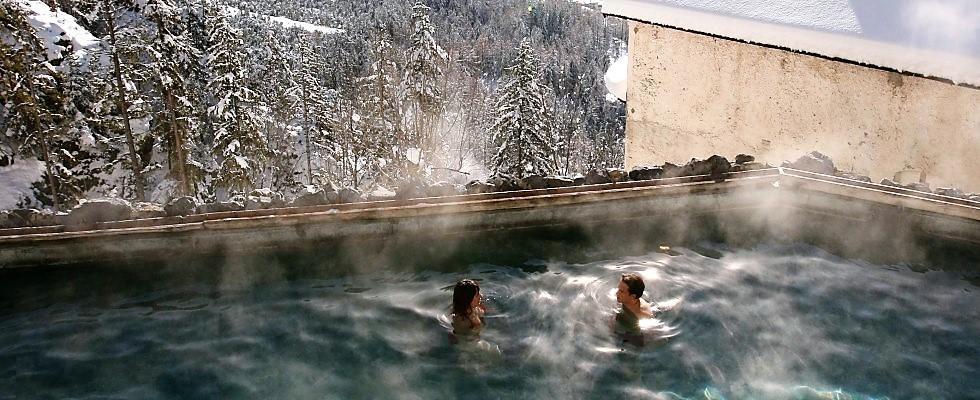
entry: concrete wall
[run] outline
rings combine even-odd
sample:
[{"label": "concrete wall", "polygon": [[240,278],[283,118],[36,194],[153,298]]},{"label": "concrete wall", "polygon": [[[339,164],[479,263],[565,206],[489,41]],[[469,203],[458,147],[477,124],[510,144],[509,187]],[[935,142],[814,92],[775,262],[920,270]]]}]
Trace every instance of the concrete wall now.
[{"label": "concrete wall", "polygon": [[729,157],[746,152],[774,165],[816,149],[834,158],[839,169],[869,175],[874,179],[891,178],[899,171],[906,171],[905,176],[923,176],[933,187],[956,186],[968,191],[980,192],[980,90],[943,82],[844,63],[801,54],[635,22],[630,23],[630,70],[627,107],[626,168],[647,164],[677,163],[718,153]]}]

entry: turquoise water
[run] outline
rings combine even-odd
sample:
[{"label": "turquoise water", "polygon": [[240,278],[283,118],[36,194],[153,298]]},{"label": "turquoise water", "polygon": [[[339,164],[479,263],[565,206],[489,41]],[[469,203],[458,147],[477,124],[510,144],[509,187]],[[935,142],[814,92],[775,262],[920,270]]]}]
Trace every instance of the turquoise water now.
[{"label": "turquoise water", "polygon": [[[809,398],[971,399],[980,393],[980,289],[952,272],[915,272],[902,266],[883,266],[842,259],[812,246],[766,245],[733,250],[720,244],[702,243],[697,251],[678,246],[669,254],[652,252],[626,256],[557,254],[402,269],[397,259],[369,260],[341,272],[326,267],[277,265],[273,262],[222,260],[222,265],[163,265],[134,276],[133,269],[109,270],[92,267],[70,271],[4,275],[0,288],[0,399],[27,398],[317,398],[527,398],[786,399]],[[617,279],[625,271],[641,272],[648,284],[645,298],[655,303],[680,298],[680,304],[657,321],[644,348],[626,344],[610,329]],[[450,346],[443,318],[449,304],[452,284],[463,276],[480,280],[489,310],[482,345]]]}]

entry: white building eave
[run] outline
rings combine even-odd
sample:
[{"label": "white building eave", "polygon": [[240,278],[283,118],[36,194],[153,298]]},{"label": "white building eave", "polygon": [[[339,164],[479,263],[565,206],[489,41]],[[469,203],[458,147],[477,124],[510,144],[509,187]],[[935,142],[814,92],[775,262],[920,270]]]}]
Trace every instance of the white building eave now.
[{"label": "white building eave", "polygon": [[[763,45],[850,62],[950,81],[956,83],[980,88],[980,3],[972,0],[940,0],[936,1],[898,0],[886,6],[918,10],[924,7],[941,7],[960,4],[959,16],[947,9],[943,12],[924,12],[896,11],[890,14],[872,13],[874,7],[856,10],[845,0],[817,0],[806,5],[788,0],[724,1],[690,0],[606,0],[601,11],[605,14],[703,34]],[[833,11],[807,18],[805,7],[813,8],[813,3],[826,3]]]}]

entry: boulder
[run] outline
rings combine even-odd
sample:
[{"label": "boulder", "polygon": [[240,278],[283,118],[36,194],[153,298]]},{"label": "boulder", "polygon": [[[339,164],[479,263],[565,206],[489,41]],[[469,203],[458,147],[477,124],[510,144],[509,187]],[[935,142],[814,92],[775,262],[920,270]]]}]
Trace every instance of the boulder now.
[{"label": "boulder", "polygon": [[150,202],[138,202],[133,205],[133,210],[132,217],[135,219],[142,219],[166,217],[167,215],[162,205]]},{"label": "boulder", "polygon": [[479,194],[490,193],[494,191],[494,185],[490,183],[483,182],[478,180],[473,180],[465,185],[465,192],[468,194]]},{"label": "boulder", "polygon": [[321,188],[313,186],[307,186],[304,190],[299,193],[289,204],[290,207],[305,207],[323,205],[328,204],[327,195],[325,190]]},{"label": "boulder", "polygon": [[667,162],[661,167],[662,171],[662,178],[672,178],[682,176],[684,176],[684,168],[683,168],[672,163]]},{"label": "boulder", "polygon": [[501,174],[491,177],[488,182],[493,185],[497,192],[510,191],[521,190],[517,180],[513,177],[505,174]]},{"label": "boulder", "polygon": [[208,213],[229,212],[245,210],[245,205],[241,198],[235,199],[225,202],[219,202],[203,204],[198,207],[198,213]]},{"label": "boulder", "polygon": [[712,165],[707,160],[703,160],[691,159],[690,161],[681,167],[682,171],[682,176],[710,175],[712,170]]},{"label": "boulder", "polygon": [[419,180],[406,180],[398,184],[395,191],[397,199],[410,199],[428,197],[428,190],[425,184]]},{"label": "boulder", "polygon": [[[282,193],[266,188],[253,190],[249,195],[250,197],[267,198],[270,206],[266,208],[276,208],[285,207],[287,204],[285,197]],[[265,202],[264,198],[262,201]]]},{"label": "boulder", "polygon": [[587,185],[604,184],[612,183],[612,181],[605,170],[591,170],[586,174],[584,183]]},{"label": "boulder", "polygon": [[264,196],[248,196],[244,205],[246,210],[260,210],[273,208],[272,198]]},{"label": "boulder", "polygon": [[966,198],[966,196],[960,189],[956,188],[937,188],[934,193],[938,195],[960,198]]},{"label": "boulder", "polygon": [[356,189],[348,187],[345,187],[338,192],[338,199],[340,203],[355,203],[361,201],[361,192]]},{"label": "boulder", "polygon": [[908,189],[917,191],[930,193],[931,191],[929,184],[924,182],[914,182],[903,186]]},{"label": "boulder", "polygon": [[818,152],[814,151],[803,156],[792,163],[786,162],[781,166],[785,167],[827,175],[832,175],[837,171],[831,158]]},{"label": "boulder", "polygon": [[460,194],[460,190],[458,189],[456,185],[444,181],[440,181],[430,186],[426,190],[426,195],[429,197],[439,197],[454,196]]},{"label": "boulder", "polygon": [[555,188],[570,187],[575,185],[575,181],[573,179],[564,177],[549,176],[544,178],[544,183],[547,188]]},{"label": "boulder", "polygon": [[629,176],[630,180],[638,181],[639,180],[648,180],[659,179],[662,177],[664,170],[660,167],[652,167],[640,166],[635,168],[629,172]]},{"label": "boulder", "polygon": [[115,198],[108,199],[100,199],[84,201],[70,211],[68,215],[64,220],[65,226],[74,226],[87,225],[101,222],[118,221],[127,220],[133,218],[134,211],[132,206],[126,200]]},{"label": "boulder", "polygon": [[867,176],[862,175],[848,172],[838,172],[837,176],[841,178],[853,180],[861,182],[871,183],[873,182],[871,178]]},{"label": "boulder", "polygon": [[882,185],[896,187],[902,187],[902,185],[901,185],[891,179],[885,178],[880,181],[881,186]]},{"label": "boulder", "polygon": [[708,165],[707,166],[707,174],[713,177],[717,177],[731,172],[731,163],[724,157],[717,155],[713,155],[701,163]]},{"label": "boulder", "polygon": [[14,228],[20,228],[37,226],[42,214],[38,209],[15,209],[14,210],[4,211],[4,215],[0,219],[0,227],[5,229]]},{"label": "boulder", "polygon": [[743,154],[738,154],[735,158],[734,163],[740,165],[754,162],[755,161],[755,157],[751,155]]},{"label": "boulder", "polygon": [[543,189],[547,187],[545,181],[545,177],[540,175],[529,175],[518,180],[518,185],[521,190],[530,190]]},{"label": "boulder", "polygon": [[585,185],[586,180],[584,176],[580,174],[576,174],[571,178],[573,181],[575,186],[580,186]]},{"label": "boulder", "polygon": [[163,208],[168,216],[185,216],[197,213],[198,202],[195,198],[188,196],[184,196],[173,199]]},{"label": "boulder", "polygon": [[613,183],[624,182],[630,180],[629,173],[623,169],[615,168],[611,168],[606,170],[606,174]]}]

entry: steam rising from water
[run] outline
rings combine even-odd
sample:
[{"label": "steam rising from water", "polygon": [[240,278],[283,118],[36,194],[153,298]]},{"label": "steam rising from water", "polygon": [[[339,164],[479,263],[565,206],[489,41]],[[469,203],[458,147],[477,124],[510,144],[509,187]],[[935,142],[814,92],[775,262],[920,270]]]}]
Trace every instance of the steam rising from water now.
[{"label": "steam rising from water", "polygon": [[[977,288],[944,272],[915,273],[894,265],[886,267],[844,260],[809,246],[765,246],[740,251],[713,244],[704,256],[691,250],[571,263],[560,260],[530,260],[510,265],[474,264],[449,272],[376,270],[340,277],[295,277],[276,269],[282,279],[246,284],[235,278],[214,286],[181,281],[161,282],[154,290],[100,294],[97,285],[66,302],[54,294],[42,294],[12,305],[0,302],[0,396],[114,396],[136,398],[441,398],[470,396],[484,398],[806,398],[833,390],[894,398],[964,398],[980,390],[975,377],[980,368],[980,299]],[[665,305],[672,299],[683,299],[681,305],[650,324],[645,348],[624,344],[610,327],[618,276],[627,271],[641,273],[647,282],[647,300]],[[445,321],[453,283],[463,277],[479,279],[489,311],[482,346],[449,346]],[[68,290],[65,282],[50,293]]]}]

